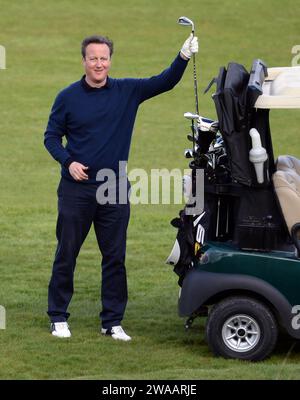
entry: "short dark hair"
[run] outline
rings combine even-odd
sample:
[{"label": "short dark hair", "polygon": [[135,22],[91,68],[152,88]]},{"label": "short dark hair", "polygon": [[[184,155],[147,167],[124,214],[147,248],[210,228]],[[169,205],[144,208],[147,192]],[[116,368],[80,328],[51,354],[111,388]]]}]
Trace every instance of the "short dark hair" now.
[{"label": "short dark hair", "polygon": [[93,35],[86,38],[82,41],[81,48],[81,53],[83,58],[87,57],[86,56],[86,47],[90,44],[94,43],[101,44],[105,44],[109,47],[110,53],[110,57],[112,56],[113,52],[113,43],[108,37],[97,35]]}]

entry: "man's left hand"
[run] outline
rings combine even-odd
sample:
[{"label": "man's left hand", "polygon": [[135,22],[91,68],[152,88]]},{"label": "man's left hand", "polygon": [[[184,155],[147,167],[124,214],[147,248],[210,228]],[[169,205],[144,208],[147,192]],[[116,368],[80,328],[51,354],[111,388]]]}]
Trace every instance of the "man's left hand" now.
[{"label": "man's left hand", "polygon": [[187,40],[184,43],[181,49],[180,54],[183,59],[188,60],[192,57],[192,54],[194,54],[198,52],[198,40],[197,36],[193,36],[193,34],[191,33]]}]

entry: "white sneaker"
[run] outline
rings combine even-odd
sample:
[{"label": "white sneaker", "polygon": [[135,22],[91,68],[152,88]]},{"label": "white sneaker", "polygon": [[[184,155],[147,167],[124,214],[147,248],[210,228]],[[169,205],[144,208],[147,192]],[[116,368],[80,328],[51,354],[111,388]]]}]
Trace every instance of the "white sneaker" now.
[{"label": "white sneaker", "polygon": [[55,323],[51,323],[50,328],[50,330],[53,336],[54,336],[62,338],[67,338],[71,337],[71,333],[69,329],[69,326],[67,322],[57,322]]},{"label": "white sneaker", "polygon": [[112,338],[116,340],[129,341],[132,339],[129,335],[126,334],[122,327],[123,326],[115,326],[110,329],[106,329],[102,328],[101,331],[102,334],[111,336]]}]

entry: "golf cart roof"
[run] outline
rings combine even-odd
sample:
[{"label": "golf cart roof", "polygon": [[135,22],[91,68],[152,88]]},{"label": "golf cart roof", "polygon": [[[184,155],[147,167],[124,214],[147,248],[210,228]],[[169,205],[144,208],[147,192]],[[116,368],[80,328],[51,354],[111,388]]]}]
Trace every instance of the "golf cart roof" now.
[{"label": "golf cart roof", "polygon": [[254,106],[256,108],[268,109],[277,108],[300,108],[300,67],[278,67],[276,68],[268,68],[267,71],[268,74],[262,86],[263,94],[258,97]]}]

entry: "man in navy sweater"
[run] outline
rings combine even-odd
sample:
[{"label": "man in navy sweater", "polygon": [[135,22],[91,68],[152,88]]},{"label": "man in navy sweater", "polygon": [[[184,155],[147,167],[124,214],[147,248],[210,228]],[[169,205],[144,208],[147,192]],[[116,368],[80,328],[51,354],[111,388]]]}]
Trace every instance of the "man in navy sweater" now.
[{"label": "man in navy sweater", "polygon": [[[132,339],[124,331],[121,325],[127,301],[127,285],[125,264],[126,242],[126,235],[130,212],[129,202],[118,201],[99,205],[96,194],[99,187],[97,175],[103,169],[109,169],[115,173],[118,182],[120,161],[127,162],[130,147],[132,132],[138,107],[145,100],[172,89],[180,80],[191,56],[198,51],[198,39],[190,34],[172,64],[159,75],[143,79],[114,79],[109,76],[113,44],[108,38],[100,36],[91,36],[82,41],[82,57],[85,74],[81,79],[61,91],[57,96],[53,105],[44,137],[44,143],[51,156],[61,164],[61,178],[58,189],[58,217],[56,231],[58,243],[48,293],[48,312],[51,322],[50,329],[53,336],[60,337],[70,337],[71,333],[67,321],[70,314],[66,311],[73,295],[73,279],[77,255],[93,223],[102,259],[102,283],[101,290],[102,310],[100,314],[102,325],[101,333],[126,342]],[[67,141],[66,146],[61,143],[64,135]]]}]

